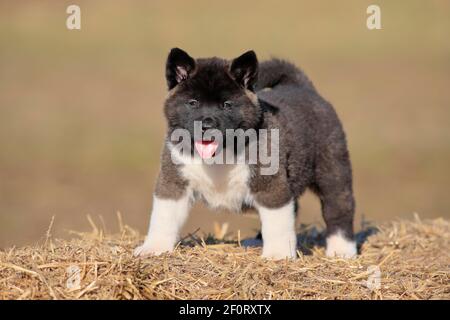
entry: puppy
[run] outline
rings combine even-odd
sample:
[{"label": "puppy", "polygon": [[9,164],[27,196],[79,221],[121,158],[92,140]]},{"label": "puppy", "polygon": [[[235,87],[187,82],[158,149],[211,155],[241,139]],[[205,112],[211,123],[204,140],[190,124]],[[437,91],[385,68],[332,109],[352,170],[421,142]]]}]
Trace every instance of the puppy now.
[{"label": "puppy", "polygon": [[[308,187],[319,197],[326,226],[326,252],[327,256],[354,257],[357,252],[353,231],[354,203],[352,187],[352,171],[343,128],[332,106],[320,96],[311,82],[302,71],[284,60],[272,59],[259,64],[255,52],[249,51],[230,61],[219,58],[194,59],[181,49],[175,48],[169,52],[166,65],[166,77],[169,93],[164,105],[168,128],[161,159],[161,168],[154,193],[153,206],[148,234],[144,243],[134,251],[137,256],[162,253],[173,250],[192,203],[200,198],[212,208],[224,208],[238,212],[245,208],[256,208],[261,219],[263,244],[262,257],[274,259],[295,258],[297,242],[295,228],[297,199]],[[269,163],[257,152],[257,160],[249,161],[251,152],[258,149],[268,149]],[[223,159],[225,153],[235,161],[212,163],[206,160]]]}]

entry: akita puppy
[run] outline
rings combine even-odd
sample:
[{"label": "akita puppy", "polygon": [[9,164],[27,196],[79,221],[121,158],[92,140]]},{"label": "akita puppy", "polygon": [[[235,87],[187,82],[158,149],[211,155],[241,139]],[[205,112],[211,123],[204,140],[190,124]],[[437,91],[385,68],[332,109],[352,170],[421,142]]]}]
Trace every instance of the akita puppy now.
[{"label": "akita puppy", "polygon": [[[219,58],[194,59],[181,49],[175,48],[170,51],[166,66],[166,76],[169,92],[164,107],[168,128],[161,159],[161,168],[154,193],[153,206],[148,234],[143,245],[135,249],[135,255],[158,254],[173,250],[192,203],[200,198],[212,208],[224,208],[236,211],[251,207],[258,211],[262,223],[263,257],[279,259],[296,257],[295,213],[297,206],[297,199],[308,187],[319,197],[326,226],[326,254],[330,256],[353,257],[357,252],[353,231],[354,203],[352,187],[352,171],[343,128],[331,104],[320,96],[311,82],[301,70],[286,61],[274,59],[259,63],[254,52],[250,50],[232,61]],[[252,152],[264,145],[270,150],[269,163],[263,160],[259,152],[255,161],[249,161]],[[207,161],[222,158],[224,154],[235,156],[232,163]]]}]

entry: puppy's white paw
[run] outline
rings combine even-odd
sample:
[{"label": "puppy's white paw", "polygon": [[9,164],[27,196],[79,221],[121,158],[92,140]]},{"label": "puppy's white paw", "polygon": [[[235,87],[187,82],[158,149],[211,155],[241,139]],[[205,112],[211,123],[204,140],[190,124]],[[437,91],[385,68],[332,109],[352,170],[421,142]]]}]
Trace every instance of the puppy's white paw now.
[{"label": "puppy's white paw", "polygon": [[296,253],[288,252],[282,253],[284,252],[277,252],[263,251],[261,257],[272,260],[283,260],[287,258],[290,259],[295,259],[296,257]]},{"label": "puppy's white paw", "polygon": [[357,249],[356,242],[351,240],[346,239],[343,235],[341,231],[337,233],[330,236],[326,239],[326,255],[329,257],[352,258],[356,257],[357,253]]},{"label": "puppy's white paw", "polygon": [[288,258],[296,259],[296,248],[297,242],[295,230],[295,223],[294,206],[293,201],[291,201],[284,206],[277,208],[268,208],[257,204],[257,206],[261,220],[262,228],[261,230],[263,242],[263,248],[262,257],[270,259],[277,260]]},{"label": "puppy's white paw", "polygon": [[151,255],[159,255],[166,252],[170,252],[174,250],[174,245],[169,244],[169,243],[149,241],[145,241],[142,245],[135,248],[134,253],[133,253],[135,257],[142,256],[140,257]]},{"label": "puppy's white paw", "polygon": [[287,258],[291,259],[295,259],[297,255],[296,252],[296,240],[295,235],[286,239],[271,239],[270,242],[266,242],[263,247],[262,257],[273,260],[279,260]]}]

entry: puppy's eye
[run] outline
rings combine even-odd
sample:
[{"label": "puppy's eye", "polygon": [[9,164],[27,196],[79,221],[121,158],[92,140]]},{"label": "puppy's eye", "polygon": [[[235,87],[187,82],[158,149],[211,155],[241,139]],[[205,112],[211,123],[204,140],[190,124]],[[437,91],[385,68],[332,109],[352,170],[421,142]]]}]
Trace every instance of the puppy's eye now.
[{"label": "puppy's eye", "polygon": [[233,106],[233,102],[231,101],[225,101],[223,104],[224,107],[227,108],[231,108]]},{"label": "puppy's eye", "polygon": [[193,99],[192,99],[188,101],[187,104],[188,106],[193,107],[197,107],[199,103],[198,102],[197,100]]}]

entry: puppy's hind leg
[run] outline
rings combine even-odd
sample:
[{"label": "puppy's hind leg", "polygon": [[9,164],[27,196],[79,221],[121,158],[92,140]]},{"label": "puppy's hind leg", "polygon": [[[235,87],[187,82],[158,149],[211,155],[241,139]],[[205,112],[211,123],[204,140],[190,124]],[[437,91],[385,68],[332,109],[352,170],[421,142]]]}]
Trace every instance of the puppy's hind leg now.
[{"label": "puppy's hind leg", "polygon": [[346,258],[351,258],[356,256],[357,252],[357,247],[354,238],[353,228],[354,208],[354,201],[352,187],[352,179],[351,166],[347,150],[337,156],[326,157],[317,164],[316,173],[316,184],[313,189],[318,195],[320,199],[322,208],[322,213],[327,227],[326,238],[326,255],[331,257],[336,256]]},{"label": "puppy's hind leg", "polygon": [[336,256],[346,258],[351,258],[357,255],[357,248],[353,233],[353,213],[354,207],[352,194],[350,190],[343,190],[337,193],[328,193],[321,195],[322,213],[327,227],[326,238],[326,256]]}]

